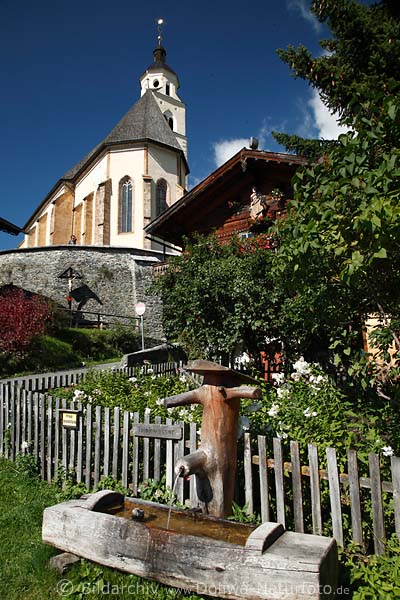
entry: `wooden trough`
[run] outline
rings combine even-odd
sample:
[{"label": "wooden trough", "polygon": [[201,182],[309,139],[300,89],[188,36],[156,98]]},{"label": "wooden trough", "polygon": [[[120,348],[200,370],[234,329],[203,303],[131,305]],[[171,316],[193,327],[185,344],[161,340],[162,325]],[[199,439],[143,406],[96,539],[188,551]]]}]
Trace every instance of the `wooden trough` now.
[{"label": "wooden trough", "polygon": [[[325,537],[284,531],[281,524],[265,523],[258,527],[237,523],[185,510],[172,509],[169,520],[169,508],[158,504],[127,498],[113,491],[101,491],[47,508],[44,512],[42,533],[43,541],[62,550],[113,568],[197,593],[231,599],[266,600],[314,600],[334,598],[337,584],[337,552],[335,540]],[[132,519],[132,510],[140,508],[144,513],[140,521]]]}]

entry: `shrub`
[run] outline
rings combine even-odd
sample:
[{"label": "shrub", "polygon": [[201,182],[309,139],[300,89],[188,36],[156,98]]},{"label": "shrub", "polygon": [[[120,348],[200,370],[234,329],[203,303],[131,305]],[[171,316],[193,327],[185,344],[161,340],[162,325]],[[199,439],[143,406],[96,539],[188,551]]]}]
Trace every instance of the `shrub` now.
[{"label": "shrub", "polygon": [[51,321],[51,311],[50,306],[46,300],[35,294],[30,295],[23,290],[11,288],[5,291],[1,294],[0,310],[0,329],[1,333],[0,342],[0,351],[6,354],[13,354],[23,358],[34,340],[44,335],[47,327]]}]

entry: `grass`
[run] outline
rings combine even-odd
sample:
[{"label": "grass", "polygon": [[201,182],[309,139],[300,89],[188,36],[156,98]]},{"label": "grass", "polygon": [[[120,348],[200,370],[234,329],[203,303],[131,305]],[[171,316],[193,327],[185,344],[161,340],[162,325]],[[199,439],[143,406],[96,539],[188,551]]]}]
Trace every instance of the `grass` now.
[{"label": "grass", "polygon": [[12,462],[0,458],[0,599],[5,600],[98,600],[108,596],[116,600],[202,600],[202,597],[192,594],[184,594],[179,591],[148,580],[126,574],[82,560],[62,576],[48,567],[49,558],[61,552],[42,543],[41,537],[42,514],[45,507],[57,503],[57,488],[41,481],[36,477],[30,477],[25,474]]}]

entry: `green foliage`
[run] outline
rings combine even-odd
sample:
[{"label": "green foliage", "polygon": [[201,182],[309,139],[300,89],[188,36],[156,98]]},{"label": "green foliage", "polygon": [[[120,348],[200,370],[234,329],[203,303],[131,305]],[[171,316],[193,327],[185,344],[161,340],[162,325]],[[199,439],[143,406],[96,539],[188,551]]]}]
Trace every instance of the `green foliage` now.
[{"label": "green foliage", "polygon": [[261,516],[255,512],[252,516],[248,512],[248,506],[240,507],[236,502],[232,502],[232,515],[228,517],[228,519],[236,522],[249,524],[260,525],[261,523]]},{"label": "green foliage", "polygon": [[400,451],[398,436],[398,410],[386,402],[369,402],[365,400],[351,401],[331,379],[323,373],[319,366],[300,359],[295,363],[293,372],[289,376],[276,375],[274,389],[266,389],[259,409],[252,413],[252,407],[244,407],[243,412],[250,420],[252,434],[262,433],[276,436],[282,439],[285,445],[286,440],[297,440],[303,456],[307,456],[307,447],[310,442],[318,446],[322,465],[325,461],[325,448],[330,447],[336,448],[339,465],[345,470],[347,460],[346,451],[351,448],[357,450],[359,460],[361,464],[368,465],[368,453],[374,452],[382,455],[382,471],[390,478],[389,461],[385,460],[385,448],[397,455]]},{"label": "green foliage", "polygon": [[59,464],[57,470],[57,475],[53,483],[54,486],[57,490],[56,494],[57,502],[61,502],[81,497],[89,491],[82,482],[77,483],[75,471],[74,469],[68,469]]},{"label": "green foliage", "polygon": [[350,572],[350,580],[354,591],[352,596],[353,600],[390,600],[400,597],[400,541],[394,534],[387,542],[386,550],[384,554],[379,556],[363,556],[357,550],[352,552],[347,551],[347,558],[345,565]]},{"label": "green foliage", "polygon": [[375,385],[392,385],[393,381],[382,382],[379,371],[360,354],[362,318],[371,313],[380,313],[398,319],[400,300],[398,281],[400,270],[398,243],[400,232],[400,96],[393,94],[374,105],[375,97],[363,101],[369,112],[369,118],[362,117],[363,127],[357,132],[340,136],[339,145],[328,153],[323,161],[297,174],[294,179],[295,197],[289,217],[277,226],[276,233],[282,240],[275,267],[280,275],[288,284],[289,295],[304,307],[305,323],[309,323],[307,315],[313,318],[314,327],[323,332],[332,352],[335,366],[344,370],[357,382],[365,388]]},{"label": "green foliage", "polygon": [[54,396],[79,401],[84,405],[88,403],[101,406],[116,407],[133,412],[138,412],[142,419],[146,412],[151,412],[153,416],[170,417],[176,420],[199,421],[201,410],[199,406],[195,405],[188,407],[179,407],[167,410],[162,399],[185,391],[193,384],[183,375],[178,377],[168,376],[156,376],[150,368],[138,368],[134,376],[129,378],[126,374],[113,371],[105,371],[93,370],[88,372],[84,380],[75,386],[54,391]]},{"label": "green foliage", "polygon": [[232,239],[229,244],[221,245],[215,236],[204,238],[198,237],[195,243],[187,244],[184,255],[171,259],[170,267],[164,275],[159,277],[155,286],[163,301],[163,321],[167,337],[181,342],[191,357],[212,358],[222,356],[227,361],[240,346],[258,362],[260,350],[267,349],[266,336],[272,337],[278,333],[274,315],[282,299],[278,288],[274,288],[271,278],[271,266],[274,254],[272,250],[267,250],[255,245],[253,240],[241,242],[237,239]]},{"label": "green foliage", "polygon": [[183,508],[183,506],[178,501],[172,489],[168,486],[166,486],[166,478],[164,475],[160,481],[149,479],[140,484],[138,491],[141,499],[156,502],[162,504]]},{"label": "green foliage", "polygon": [[131,328],[120,326],[116,326],[115,328],[102,330],[98,329],[85,329],[73,328],[63,330],[60,334],[61,339],[67,342],[71,345],[72,349],[81,359],[85,360],[89,359],[98,360],[109,358],[129,352],[133,352],[139,349],[140,345],[138,334]]},{"label": "green foliage", "polygon": [[29,453],[24,454],[20,453],[16,455],[15,465],[16,469],[21,476],[28,478],[34,478],[39,476],[40,470],[38,462],[36,457],[28,452]]}]

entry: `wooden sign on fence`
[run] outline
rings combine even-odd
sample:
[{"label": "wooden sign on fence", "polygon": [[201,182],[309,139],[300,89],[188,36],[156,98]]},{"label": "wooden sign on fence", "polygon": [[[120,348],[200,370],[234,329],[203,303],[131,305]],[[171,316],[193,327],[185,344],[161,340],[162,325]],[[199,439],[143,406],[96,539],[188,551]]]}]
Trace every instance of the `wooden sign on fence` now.
[{"label": "wooden sign on fence", "polygon": [[133,431],[133,435],[137,437],[152,438],[163,439],[178,440],[182,440],[183,431],[183,427],[179,425],[146,424],[134,424],[132,429]]}]

